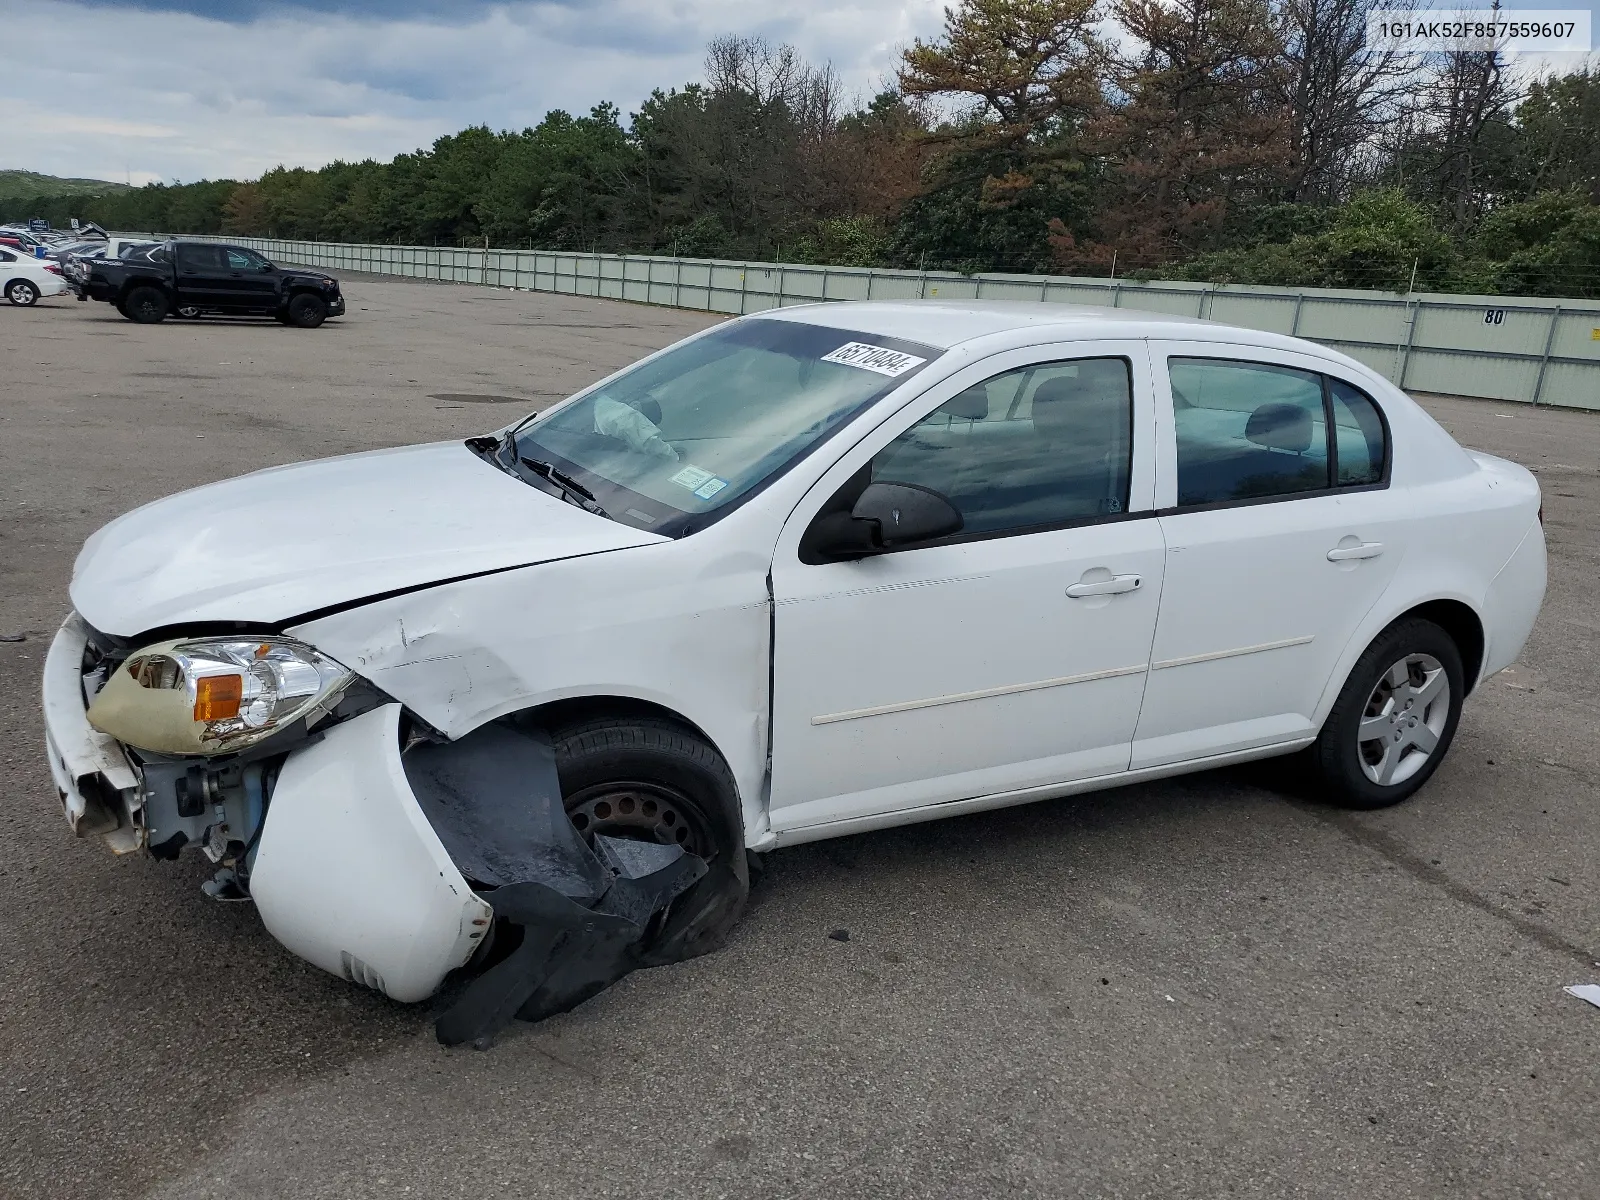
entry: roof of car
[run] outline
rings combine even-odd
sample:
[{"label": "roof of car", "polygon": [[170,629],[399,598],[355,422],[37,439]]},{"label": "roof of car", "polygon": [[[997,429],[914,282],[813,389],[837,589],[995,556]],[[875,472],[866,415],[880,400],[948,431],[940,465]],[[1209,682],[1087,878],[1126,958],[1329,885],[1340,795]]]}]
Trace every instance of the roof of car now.
[{"label": "roof of car", "polygon": [[1128,309],[1065,303],[989,300],[929,300],[831,302],[786,307],[762,312],[759,317],[831,326],[919,343],[944,349],[984,336],[1032,327],[1048,327],[1066,337],[1147,337],[1152,335],[1212,339],[1237,333],[1243,341],[1272,343],[1273,335],[1188,317]]}]

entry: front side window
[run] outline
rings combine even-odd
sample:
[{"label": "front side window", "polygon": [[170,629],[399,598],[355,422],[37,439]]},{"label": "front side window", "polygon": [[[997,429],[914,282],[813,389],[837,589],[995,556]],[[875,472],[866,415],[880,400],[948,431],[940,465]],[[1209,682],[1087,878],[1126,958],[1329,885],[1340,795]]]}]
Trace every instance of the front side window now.
[{"label": "front side window", "polygon": [[267,265],[265,260],[249,251],[236,248],[225,248],[225,252],[227,269],[235,271],[240,271],[244,270],[257,271],[264,269]]},{"label": "front side window", "polygon": [[1274,365],[1217,359],[1173,358],[1169,362],[1177,447],[1177,502],[1181,507],[1276,497],[1329,488],[1331,479],[1321,375]]},{"label": "front side window", "polygon": [[1132,429],[1132,388],[1129,362],[1122,358],[1096,358],[1033,365],[1004,373],[960,393],[899,436],[871,460],[871,481],[912,483],[944,494],[963,516],[963,535],[991,535],[1059,526],[1125,512],[1129,502]]},{"label": "front side window", "polygon": [[939,349],[882,336],[779,319],[733,322],[653,359],[527,425],[514,439],[519,459],[555,467],[587,488],[612,519],[672,536],[692,531],[769,483],[854,416],[917,373],[941,353]]}]

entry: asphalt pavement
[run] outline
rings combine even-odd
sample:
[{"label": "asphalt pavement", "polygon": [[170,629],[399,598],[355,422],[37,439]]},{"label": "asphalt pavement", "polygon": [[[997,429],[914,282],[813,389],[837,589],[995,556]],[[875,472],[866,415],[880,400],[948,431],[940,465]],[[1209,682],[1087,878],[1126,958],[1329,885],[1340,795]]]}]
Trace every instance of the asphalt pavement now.
[{"label": "asphalt pavement", "polygon": [[1521,661],[1470,698],[1453,751],[1433,781],[1406,806],[1370,815],[1327,810],[1299,793],[1291,771],[1270,763],[784,850],[771,854],[749,915],[720,954],[632,976],[567,1016],[509,1029],[489,1052],[439,1048],[427,1006],[404,1007],[325,975],[278,948],[249,909],[202,896],[206,863],[121,859],[66,830],[43,758],[37,680],[80,542],[110,517],[177,489],[296,459],[486,432],[716,318],[650,306],[349,276],[349,315],[312,332],[261,322],[130,324],[105,305],[53,299],[29,311],[0,306],[0,630],[0,702],[0,1197],[22,1198],[631,1197],[1586,1197],[1600,1195],[1600,1010],[1562,993],[1563,984],[1600,981],[1600,681],[1596,673],[1600,416],[1477,401],[1426,401],[1463,444],[1517,459],[1541,474],[1552,579],[1542,618]]}]

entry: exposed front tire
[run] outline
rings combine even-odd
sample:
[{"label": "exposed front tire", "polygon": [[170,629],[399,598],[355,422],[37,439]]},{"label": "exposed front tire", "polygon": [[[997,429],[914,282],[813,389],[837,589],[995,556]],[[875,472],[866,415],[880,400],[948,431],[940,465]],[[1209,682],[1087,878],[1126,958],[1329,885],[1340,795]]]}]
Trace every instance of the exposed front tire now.
[{"label": "exposed front tire", "polygon": [[328,314],[327,303],[320,297],[310,293],[300,293],[290,299],[287,311],[287,323],[300,328],[316,328],[324,322]]},{"label": "exposed front tire", "polygon": [[159,323],[168,315],[169,307],[166,295],[160,290],[154,287],[142,286],[133,289],[124,300],[121,307],[124,314],[137,323]]},{"label": "exposed front tire", "polygon": [[1327,799],[1348,808],[1375,809],[1401,803],[1424,785],[1447,753],[1458,723],[1466,688],[1460,654],[1453,640],[1441,627],[1420,618],[1406,618],[1384,630],[1356,663],[1309,755]]},{"label": "exposed front tire", "polygon": [[631,719],[593,719],[550,730],[566,812],[586,839],[598,834],[676,844],[708,861],[708,874],[676,901],[646,947],[646,959],[663,962],[696,956],[719,948],[742,914],[748,893],[749,880],[737,788],[722,756],[687,728],[669,720],[648,717]]},{"label": "exposed front tire", "polygon": [[13,306],[28,307],[35,305],[40,297],[40,292],[37,286],[30,281],[22,279],[16,279],[7,284],[5,291],[6,298]]}]

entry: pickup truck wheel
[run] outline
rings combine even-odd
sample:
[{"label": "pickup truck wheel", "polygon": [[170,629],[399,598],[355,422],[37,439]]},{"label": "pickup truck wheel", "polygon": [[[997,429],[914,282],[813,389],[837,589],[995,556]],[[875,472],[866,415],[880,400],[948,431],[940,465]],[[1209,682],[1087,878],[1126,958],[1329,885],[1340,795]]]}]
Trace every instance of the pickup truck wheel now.
[{"label": "pickup truck wheel", "polygon": [[310,293],[301,293],[292,297],[288,306],[288,323],[297,327],[310,329],[320,326],[327,317],[327,304],[322,298]]},{"label": "pickup truck wheel", "polygon": [[155,287],[141,286],[132,290],[123,302],[123,312],[132,320],[138,323],[159,323],[168,315],[168,301],[164,293]]},{"label": "pickup truck wheel", "polygon": [[750,885],[736,784],[726,764],[715,750],[686,727],[662,718],[588,719],[550,731],[566,812],[586,840],[598,833],[681,846],[708,861],[708,874],[674,902],[661,926],[653,931],[645,952],[655,962],[675,961],[718,949],[742,914]]},{"label": "pickup truck wheel", "polygon": [[17,279],[10,282],[5,289],[6,298],[14,306],[26,307],[35,305],[40,297],[39,289],[28,280]]}]

